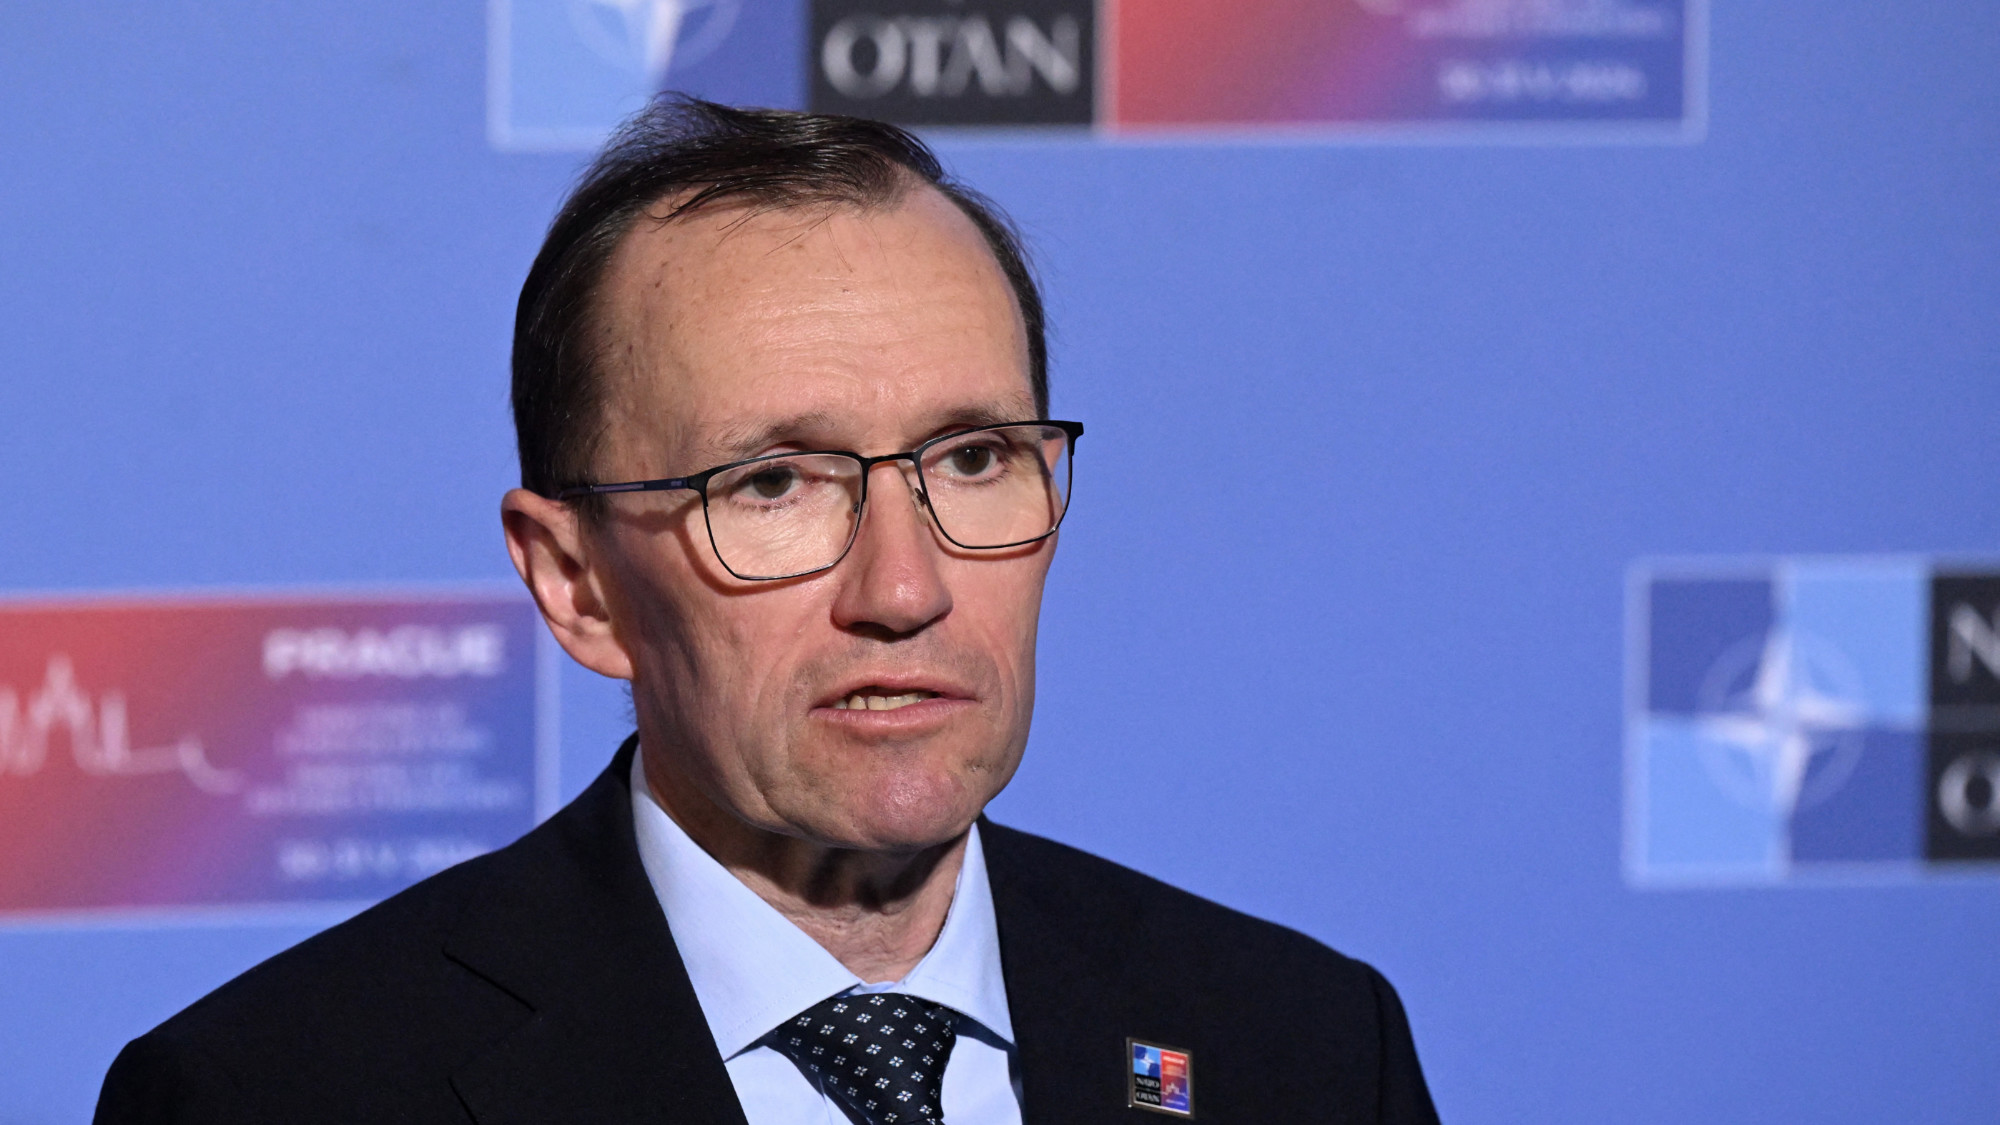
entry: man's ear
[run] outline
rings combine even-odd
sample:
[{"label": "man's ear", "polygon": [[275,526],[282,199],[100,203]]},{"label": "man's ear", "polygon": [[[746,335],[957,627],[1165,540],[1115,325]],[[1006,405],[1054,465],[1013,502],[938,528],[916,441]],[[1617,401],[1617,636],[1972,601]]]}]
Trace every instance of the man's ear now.
[{"label": "man's ear", "polygon": [[559,644],[581,665],[608,677],[631,680],[633,665],[613,629],[608,605],[598,584],[599,575],[592,565],[580,517],[570,505],[518,488],[504,494],[501,514],[510,557]]}]

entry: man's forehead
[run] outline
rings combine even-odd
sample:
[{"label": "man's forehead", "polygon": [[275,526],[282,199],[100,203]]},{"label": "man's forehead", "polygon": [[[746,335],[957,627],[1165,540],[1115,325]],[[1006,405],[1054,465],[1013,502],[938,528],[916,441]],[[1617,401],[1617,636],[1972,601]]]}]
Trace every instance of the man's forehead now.
[{"label": "man's forehead", "polygon": [[628,437],[726,456],[777,442],[863,441],[856,424],[863,416],[893,423],[894,438],[876,431],[872,440],[914,440],[918,432],[1024,418],[1033,410],[1025,332],[1011,287],[976,227],[944,196],[925,186],[884,207],[821,207],[781,211],[726,206],[660,224],[642,222],[621,246],[605,283],[606,420],[614,448],[619,429],[639,428]]},{"label": "man's forehead", "polygon": [[672,195],[653,204],[625,233],[611,256],[605,286],[611,297],[643,298],[651,290],[675,286],[795,280],[800,271],[829,281],[875,268],[908,274],[945,264],[941,251],[949,251],[956,267],[988,274],[1005,287],[1006,280],[981,232],[968,216],[933,186],[913,182],[900,192],[876,202],[813,201],[781,206],[750,199],[716,201],[691,212],[676,213],[682,198]]}]

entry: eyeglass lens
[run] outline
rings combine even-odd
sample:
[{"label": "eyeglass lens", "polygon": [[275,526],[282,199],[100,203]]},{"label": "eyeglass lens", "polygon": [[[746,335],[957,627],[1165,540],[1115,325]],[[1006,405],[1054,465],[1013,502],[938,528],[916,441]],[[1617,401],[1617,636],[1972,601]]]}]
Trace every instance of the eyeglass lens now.
[{"label": "eyeglass lens", "polygon": [[[745,579],[783,578],[831,567],[844,555],[858,527],[864,484],[861,462],[840,454],[774,455],[712,476],[707,485],[707,520],[716,551],[731,572]],[[945,537],[962,548],[987,549],[1017,545],[1047,536],[1061,521],[1070,484],[1069,436],[1056,426],[1024,425],[971,431],[923,448],[918,466],[935,521]]]}]

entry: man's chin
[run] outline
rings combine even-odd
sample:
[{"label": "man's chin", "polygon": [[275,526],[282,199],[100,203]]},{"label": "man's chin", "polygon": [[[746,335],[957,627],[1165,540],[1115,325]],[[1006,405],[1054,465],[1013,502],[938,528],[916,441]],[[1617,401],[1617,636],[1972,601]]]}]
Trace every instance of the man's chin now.
[{"label": "man's chin", "polygon": [[921,817],[892,817],[870,816],[853,818],[836,833],[837,838],[825,841],[833,846],[886,855],[911,856],[954,842],[964,835],[977,815],[978,809],[960,813],[956,811],[946,814]]},{"label": "man's chin", "polygon": [[829,846],[887,854],[912,855],[953,842],[962,836],[982,810],[987,796],[969,793],[955,779],[900,776],[855,793],[838,809],[827,809],[811,820],[819,822],[808,827],[808,834]]}]

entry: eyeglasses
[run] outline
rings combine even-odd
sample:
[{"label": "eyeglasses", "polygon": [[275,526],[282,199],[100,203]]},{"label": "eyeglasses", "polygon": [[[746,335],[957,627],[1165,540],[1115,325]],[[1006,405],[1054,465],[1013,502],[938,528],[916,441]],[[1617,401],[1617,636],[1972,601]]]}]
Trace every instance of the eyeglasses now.
[{"label": "eyeglasses", "polygon": [[933,438],[912,450],[873,457],[837,450],[780,453],[721,465],[687,477],[576,486],[558,491],[556,500],[592,495],[692,490],[700,493],[710,541],[724,567],[738,579],[760,581],[799,577],[836,566],[852,546],[864,511],[872,468],[886,462],[909,461],[915,468],[917,498],[948,542],[969,550],[997,550],[1034,543],[1056,532],[1067,510],[1074,445],[1085,429],[1077,422],[1038,420],[973,428]]}]

